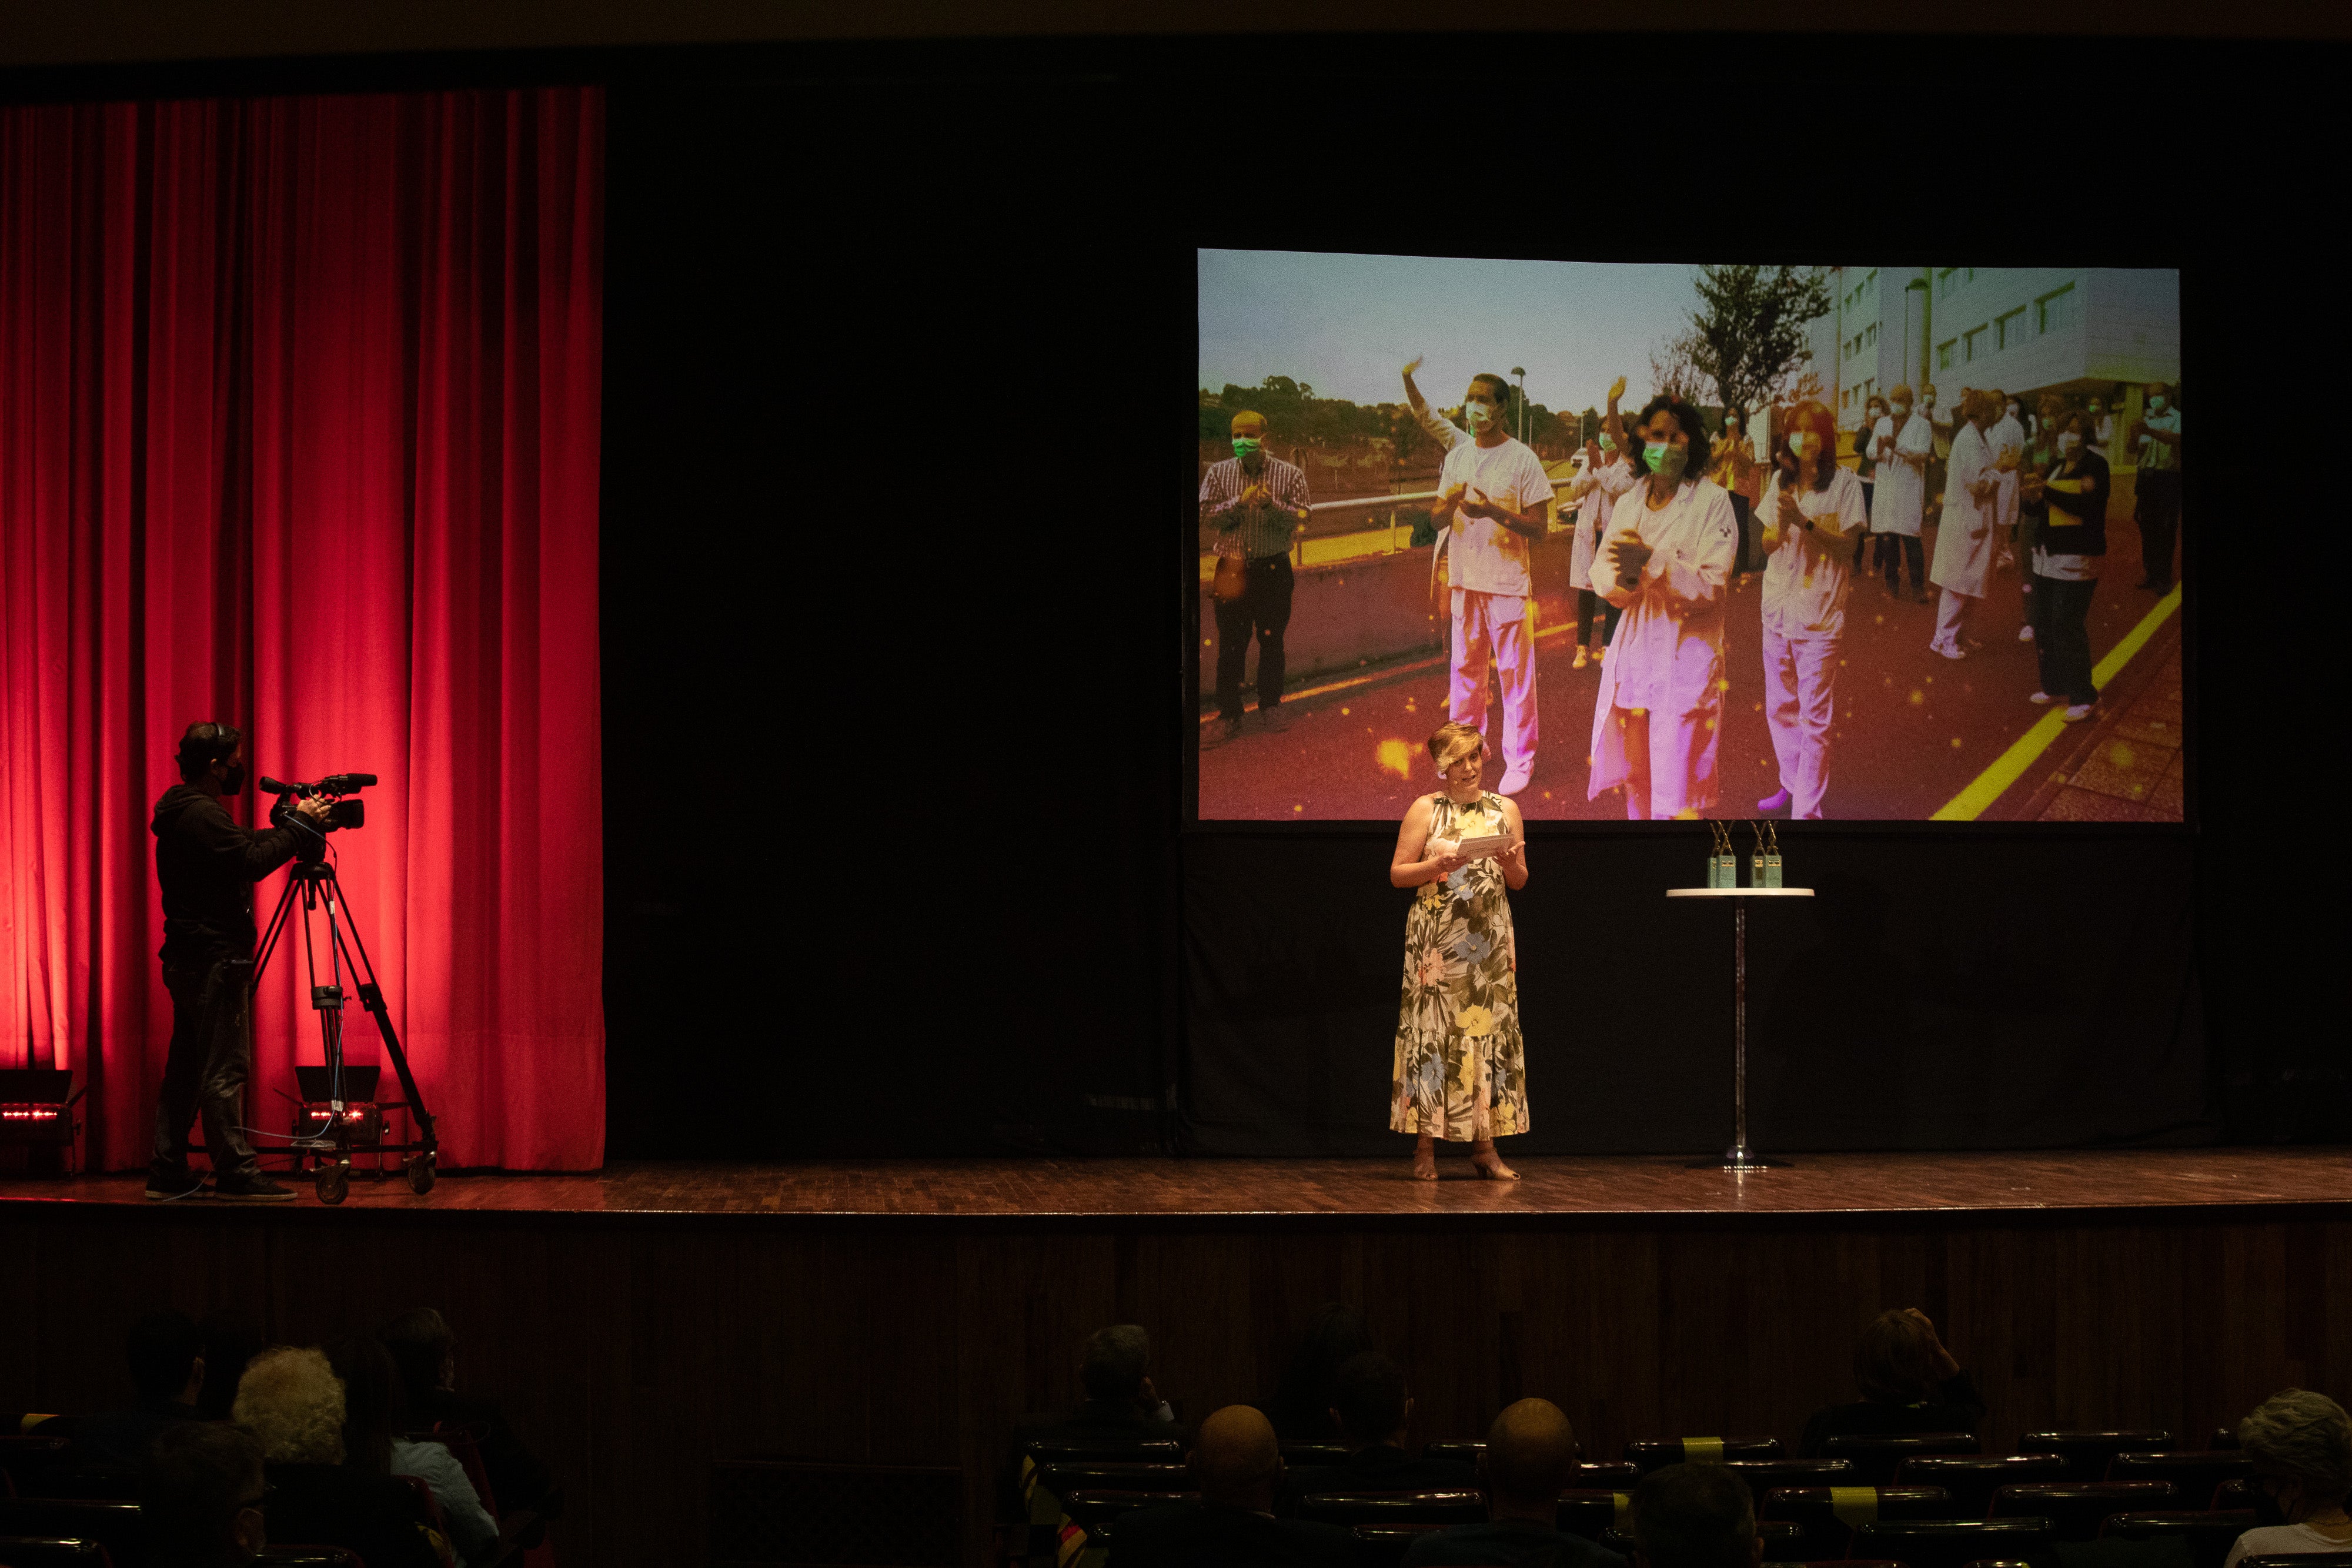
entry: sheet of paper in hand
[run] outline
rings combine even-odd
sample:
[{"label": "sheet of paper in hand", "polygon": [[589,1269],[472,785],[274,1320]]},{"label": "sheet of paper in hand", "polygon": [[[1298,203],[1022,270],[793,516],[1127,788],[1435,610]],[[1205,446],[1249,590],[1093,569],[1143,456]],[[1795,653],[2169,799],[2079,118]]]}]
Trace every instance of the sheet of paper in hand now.
[{"label": "sheet of paper in hand", "polygon": [[1507,834],[1466,837],[1459,841],[1455,852],[1470,860],[1491,858],[1501,854],[1510,847],[1511,840]]}]

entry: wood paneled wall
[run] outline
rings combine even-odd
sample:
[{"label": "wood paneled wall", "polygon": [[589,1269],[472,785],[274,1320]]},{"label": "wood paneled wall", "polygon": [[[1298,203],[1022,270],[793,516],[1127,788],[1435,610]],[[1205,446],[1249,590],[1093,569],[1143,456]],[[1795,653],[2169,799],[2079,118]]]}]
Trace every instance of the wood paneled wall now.
[{"label": "wood paneled wall", "polygon": [[716,1456],[787,1455],[967,1467],[978,1561],[1002,1437],[1014,1413],[1072,1400],[1078,1341],[1102,1322],[1139,1321],[1156,1336],[1158,1382],[1192,1416],[1270,1392],[1290,1343],[1327,1301],[1356,1302],[1412,1377],[1419,1437],[1475,1436],[1503,1403],[1534,1394],[1561,1404],[1595,1457],[1641,1436],[1776,1433],[1791,1441],[1814,1406],[1849,1397],[1854,1332],[1885,1306],[1920,1305],[1932,1315],[1990,1401],[1989,1445],[2047,1426],[2168,1427],[2192,1444],[2284,1385],[2352,1395],[2352,1314],[2329,1305],[2352,1300],[2352,1207],[1779,1221],[1741,1216],[1656,1223],[1260,1222],[843,1221],[296,1210],[285,1213],[0,1204],[0,1266],[12,1325],[0,1341],[0,1408],[78,1409],[121,1399],[121,1333],[154,1304],[247,1310],[272,1339],[307,1343],[420,1302],[440,1306],[459,1331],[464,1385],[495,1394],[567,1479],[572,1506],[556,1538],[564,1567],[700,1563],[706,1463]]}]

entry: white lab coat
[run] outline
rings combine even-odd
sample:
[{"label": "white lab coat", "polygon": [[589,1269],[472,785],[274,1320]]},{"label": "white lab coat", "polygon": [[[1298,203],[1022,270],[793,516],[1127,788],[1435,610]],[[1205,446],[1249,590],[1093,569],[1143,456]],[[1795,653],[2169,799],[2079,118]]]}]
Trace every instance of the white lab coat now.
[{"label": "white lab coat", "polygon": [[[2024,431],[2016,417],[2005,414],[1988,430],[1987,438],[1995,462],[2005,456],[2021,457],[2024,447]],[[2000,488],[1995,498],[1996,518],[2005,528],[2014,527],[2018,521],[2019,510],[2018,490],[2020,476],[2014,468],[2000,475]]]},{"label": "white lab coat", "polygon": [[1892,415],[1880,418],[1873,431],[1873,455],[1877,465],[1872,499],[1871,531],[1920,537],[1923,524],[1926,475],[1896,458],[1897,452],[1927,456],[1932,454],[1933,430],[1927,419],[1914,411],[1897,436]]},{"label": "white lab coat", "polygon": [[[1643,710],[1646,716],[1650,791],[1655,817],[1669,817],[1714,806],[1717,797],[1716,758],[1722,711],[1727,591],[1738,544],[1736,519],[1728,492],[1703,477],[1681,485],[1664,509],[1649,510],[1646,483],[1636,486],[1613,507],[1610,528],[1589,572],[1590,586],[1623,611],[1596,694],[1588,799],[1626,783],[1631,776],[1622,710]],[[1638,588],[1621,589],[1607,546],[1621,538],[1633,538],[1653,548]]]},{"label": "white lab coat", "polygon": [[[1793,819],[1818,820],[1829,780],[1838,657],[1853,569],[1851,552],[1842,555],[1822,542],[1829,538],[1858,538],[1864,524],[1861,483],[1853,472],[1834,467],[1826,490],[1801,489],[1791,493],[1801,515],[1814,520],[1814,528],[1781,528],[1765,567],[1760,619],[1764,699],[1769,730]],[[1759,502],[1756,516],[1759,547],[1767,530],[1777,528],[1783,476],[1776,474]]]},{"label": "white lab coat", "polygon": [[1621,451],[1600,467],[1580,474],[1569,491],[1579,509],[1571,552],[1569,581],[1579,590],[1589,588],[1598,542],[1608,528],[1615,500],[1635,483],[1633,468]]},{"label": "white lab coat", "polygon": [[1969,488],[1990,474],[1993,454],[1989,439],[1971,423],[1963,423],[1956,433],[1948,464],[1948,478],[1937,546],[1929,580],[1937,586],[1969,598],[1986,597],[1993,551],[1992,524],[1996,516],[1995,502],[1978,503]]}]

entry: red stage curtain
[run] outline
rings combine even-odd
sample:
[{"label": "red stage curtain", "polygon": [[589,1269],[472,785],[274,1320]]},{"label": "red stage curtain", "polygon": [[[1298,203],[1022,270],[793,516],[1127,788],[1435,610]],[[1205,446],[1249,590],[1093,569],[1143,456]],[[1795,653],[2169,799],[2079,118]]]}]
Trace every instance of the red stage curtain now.
[{"label": "red stage curtain", "polygon": [[[103,1169],[143,1165],[170,1028],[149,817],[186,723],[214,717],[244,727],[251,771],[291,779],[373,770],[366,828],[336,836],[345,888],[453,1165],[583,1169],[601,1164],[604,1124],[597,537],[603,98],[594,89],[17,108],[0,111],[0,1065],[71,1066],[90,1089],[89,1156]],[[299,948],[274,959],[258,1000],[251,1125],[287,1131],[293,1062],[320,1060],[316,1017],[297,1001]],[[373,1021],[354,1005],[346,1022],[353,1061],[381,1060]],[[284,873],[256,889],[265,922]]]}]

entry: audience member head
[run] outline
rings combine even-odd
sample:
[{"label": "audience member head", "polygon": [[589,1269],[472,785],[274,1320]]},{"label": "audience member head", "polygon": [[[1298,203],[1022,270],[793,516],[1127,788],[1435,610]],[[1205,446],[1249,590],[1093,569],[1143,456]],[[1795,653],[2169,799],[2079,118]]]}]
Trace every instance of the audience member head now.
[{"label": "audience member head", "polygon": [[[1333,1406],[1332,1384],[1339,1368],[1353,1355],[1375,1347],[1359,1312],[1341,1303],[1328,1303],[1320,1312],[1286,1365],[1268,1415],[1278,1431],[1292,1440],[1316,1440],[1331,1437],[1329,1409]],[[1437,739],[1447,732],[1444,727],[1432,738],[1432,757],[1443,759],[1445,749]],[[1460,760],[1461,749],[1454,747],[1455,760]]]},{"label": "audience member head", "polygon": [[339,1465],[343,1462],[344,1388],[324,1353],[316,1347],[278,1347],[264,1351],[247,1364],[230,1416],[259,1441],[265,1460],[270,1463]]},{"label": "audience member head", "polygon": [[148,1313],[132,1325],[126,1339],[127,1358],[137,1398],[142,1402],[168,1401],[194,1404],[201,1389],[205,1369],[203,1335],[194,1321],[177,1310],[166,1309]]},{"label": "audience member head", "polygon": [[1375,1350],[1358,1353],[1340,1365],[1334,1376],[1330,1413],[1339,1432],[1353,1448],[1362,1448],[1386,1443],[1402,1447],[1412,1405],[1402,1367],[1384,1353]]},{"label": "audience member head", "polygon": [[1563,1412],[1549,1401],[1529,1397],[1507,1407],[1491,1425],[1478,1465],[1491,1518],[1528,1518],[1549,1523],[1557,1519],[1559,1492],[1566,1486],[1577,1458],[1573,1428]]},{"label": "audience member head", "polygon": [[1856,1349],[1854,1365],[1857,1383],[1865,1400],[1876,1403],[1912,1405],[1929,1398],[1939,1385],[1935,1375],[1934,1335],[1923,1315],[1903,1309],[1888,1309],[1865,1327]]},{"label": "audience member head", "polygon": [[159,1568],[223,1568],[252,1562],[267,1545],[263,1503],[266,1490],[261,1446],[251,1434],[224,1423],[185,1422],[166,1427],[151,1444],[142,1468],[140,1501],[152,1562]]},{"label": "audience member head", "polygon": [[200,1322],[205,1365],[205,1377],[196,1403],[201,1418],[210,1421],[227,1421],[238,1384],[247,1364],[266,1344],[266,1339],[247,1320],[226,1309],[207,1313]]},{"label": "audience member head", "polygon": [[2288,1522],[2298,1522],[2315,1513],[2342,1507],[2352,1490],[2352,1418],[2332,1399],[2315,1392],[2290,1388],[2273,1395],[2241,1422],[2237,1429],[2242,1448],[2252,1461],[2263,1490],[2275,1500]]},{"label": "audience member head", "polygon": [[391,1472],[393,1440],[401,1429],[404,1409],[397,1369],[389,1352],[376,1338],[366,1334],[347,1334],[327,1347],[328,1361],[344,1388],[343,1448],[345,1465],[383,1475]]},{"label": "audience member head", "polygon": [[380,1328],[376,1336],[394,1358],[404,1396],[411,1411],[421,1414],[435,1393],[454,1386],[456,1335],[443,1316],[435,1309],[421,1307],[404,1312]]},{"label": "audience member head", "polygon": [[1138,1324],[1111,1325],[1095,1331],[1085,1342],[1079,1376],[1089,1400],[1129,1401],[1139,1399],[1148,1378],[1150,1347],[1147,1331]]},{"label": "audience member head", "polygon": [[1682,1462],[1656,1469],[1638,1482],[1631,1502],[1636,1547],[1635,1568],[1753,1568],[1761,1562],[1761,1541],[1756,1529],[1749,1487],[1738,1475],[1720,1465]]},{"label": "audience member head", "polygon": [[1213,1412],[1200,1425],[1188,1460],[1192,1478],[1205,1504],[1270,1512],[1283,1468],[1276,1430],[1261,1412],[1246,1406],[1229,1406]]}]

